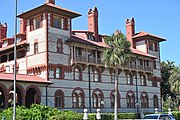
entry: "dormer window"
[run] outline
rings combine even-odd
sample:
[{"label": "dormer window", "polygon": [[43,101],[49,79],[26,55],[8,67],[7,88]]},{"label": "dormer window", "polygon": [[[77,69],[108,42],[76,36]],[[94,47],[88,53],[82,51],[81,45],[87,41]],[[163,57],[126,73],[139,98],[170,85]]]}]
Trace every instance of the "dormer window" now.
[{"label": "dormer window", "polygon": [[157,51],[157,42],[151,41],[149,41],[149,50],[156,51]]},{"label": "dormer window", "polygon": [[6,47],[8,44],[8,40],[7,40],[5,41],[4,42],[2,46],[2,47]]},{"label": "dormer window", "polygon": [[41,28],[41,16],[40,15],[31,19],[31,30],[35,30]]},{"label": "dormer window", "polygon": [[94,42],[94,36],[90,33],[88,33],[87,36],[88,40],[93,40]]},{"label": "dormer window", "polygon": [[54,15],[53,17],[53,21],[51,22],[53,22],[52,27],[59,28],[57,29],[67,30],[67,26],[68,22],[67,24],[67,18],[66,18],[59,16]]},{"label": "dormer window", "polygon": [[18,37],[17,39],[17,43],[21,42],[22,38],[21,40],[21,37]]}]

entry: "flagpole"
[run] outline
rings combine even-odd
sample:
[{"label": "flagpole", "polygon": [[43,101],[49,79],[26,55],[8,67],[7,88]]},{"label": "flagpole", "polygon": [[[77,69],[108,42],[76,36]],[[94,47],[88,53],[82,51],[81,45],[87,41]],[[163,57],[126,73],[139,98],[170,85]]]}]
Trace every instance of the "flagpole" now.
[{"label": "flagpole", "polygon": [[13,120],[16,120],[16,52],[17,38],[17,0],[15,2],[15,30],[14,45],[14,96],[13,99],[14,97],[13,104]]}]

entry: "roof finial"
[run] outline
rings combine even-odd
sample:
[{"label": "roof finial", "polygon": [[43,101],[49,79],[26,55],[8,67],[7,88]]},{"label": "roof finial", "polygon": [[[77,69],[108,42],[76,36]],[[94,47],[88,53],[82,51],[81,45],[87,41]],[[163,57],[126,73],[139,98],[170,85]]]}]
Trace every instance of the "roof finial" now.
[{"label": "roof finial", "polygon": [[55,0],[45,0],[45,3],[48,3],[55,4]]}]

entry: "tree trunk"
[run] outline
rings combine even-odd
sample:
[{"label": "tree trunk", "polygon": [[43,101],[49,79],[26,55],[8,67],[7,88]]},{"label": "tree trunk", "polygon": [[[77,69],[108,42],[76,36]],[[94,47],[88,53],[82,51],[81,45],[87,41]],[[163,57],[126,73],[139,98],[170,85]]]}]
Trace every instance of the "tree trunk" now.
[{"label": "tree trunk", "polygon": [[114,120],[118,120],[118,69],[116,66],[115,73],[115,77],[116,75],[115,80],[115,100],[114,113]]}]

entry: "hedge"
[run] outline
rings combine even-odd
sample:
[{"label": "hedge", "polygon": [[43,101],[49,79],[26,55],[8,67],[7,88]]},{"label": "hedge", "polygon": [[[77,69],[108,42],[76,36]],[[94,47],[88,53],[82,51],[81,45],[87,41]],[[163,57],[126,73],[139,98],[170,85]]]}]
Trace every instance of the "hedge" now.
[{"label": "hedge", "polygon": [[[16,112],[17,110],[16,119],[19,120],[82,120],[83,118],[83,113],[77,113],[73,111],[67,110],[61,111],[55,108],[52,108],[47,106],[34,104],[29,108],[27,108],[23,106],[17,106]],[[9,109],[1,110],[0,111],[0,119],[2,119],[3,115],[6,119],[7,120],[12,120],[13,113],[13,109],[11,108],[7,108]],[[119,113],[118,116],[119,119],[137,119],[136,113]],[[102,113],[101,116],[102,120],[114,120],[114,114],[112,113]],[[96,113],[89,113],[88,116],[88,120],[96,120]],[[173,112],[173,116],[178,120],[180,120],[180,112]]]}]

